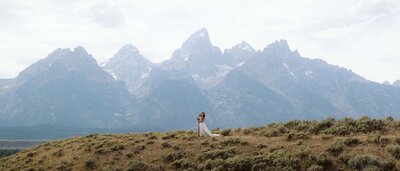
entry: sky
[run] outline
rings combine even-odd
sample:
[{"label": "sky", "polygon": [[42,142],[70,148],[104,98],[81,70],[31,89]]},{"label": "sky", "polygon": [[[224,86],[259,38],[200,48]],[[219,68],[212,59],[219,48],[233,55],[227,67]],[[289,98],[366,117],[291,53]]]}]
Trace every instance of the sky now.
[{"label": "sky", "polygon": [[107,61],[124,45],[129,43],[137,47],[146,58],[154,62],[160,62],[169,58],[174,50],[180,47],[184,40],[197,30],[204,28],[208,30],[212,44],[223,49],[229,48],[244,40],[256,49],[261,49],[278,39],[286,39],[292,50],[298,49],[302,56],[310,58],[320,58],[331,64],[342,66],[370,80],[378,82],[400,80],[400,0],[394,0],[96,0],[33,0],[0,0],[0,78],[12,78],[17,76],[20,71],[38,60],[46,57],[49,53],[58,48],[73,48],[80,45],[85,47],[88,52],[94,56],[99,63]]}]

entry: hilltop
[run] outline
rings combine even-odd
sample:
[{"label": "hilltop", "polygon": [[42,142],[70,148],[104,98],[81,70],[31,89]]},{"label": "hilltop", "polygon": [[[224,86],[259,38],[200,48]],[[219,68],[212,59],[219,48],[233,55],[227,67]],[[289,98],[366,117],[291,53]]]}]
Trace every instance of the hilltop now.
[{"label": "hilltop", "polygon": [[0,170],[311,170],[393,170],[400,169],[400,138],[399,134],[400,122],[390,117],[380,120],[364,117],[359,119],[348,118],[337,120],[330,118],[320,121],[304,121],[296,120],[283,123],[274,123],[259,127],[213,130],[220,133],[222,137],[198,137],[194,131],[188,130],[165,132],[154,132],[138,134],[93,134],[48,142],[22,151],[16,154],[0,160]]}]

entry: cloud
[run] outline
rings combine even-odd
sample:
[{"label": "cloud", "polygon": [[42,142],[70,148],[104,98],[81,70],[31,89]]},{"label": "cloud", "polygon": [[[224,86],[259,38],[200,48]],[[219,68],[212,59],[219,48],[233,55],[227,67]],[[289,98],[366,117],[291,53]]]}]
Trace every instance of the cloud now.
[{"label": "cloud", "polygon": [[15,27],[16,26],[23,24],[23,17],[21,14],[22,7],[18,2],[11,0],[3,0],[2,2],[1,0],[0,11],[0,26],[2,26],[4,30],[5,29],[11,29]]},{"label": "cloud", "polygon": [[[250,0],[246,1],[232,0],[170,0],[166,1],[158,0],[104,0],[100,1],[84,0],[71,0],[65,1],[43,0],[28,1],[20,0],[2,0],[0,8],[0,63],[7,61],[10,72],[0,71],[0,75],[16,76],[21,65],[26,66],[30,63],[44,57],[54,49],[59,47],[72,48],[81,44],[99,61],[105,61],[110,57],[124,44],[130,43],[138,47],[141,52],[150,60],[159,62],[170,57],[171,53],[193,32],[200,28],[206,27],[209,31],[212,43],[222,48],[229,48],[243,40],[247,41],[257,49],[263,49],[267,44],[279,39],[287,39],[292,49],[298,49],[302,55],[313,58],[321,58],[331,63],[346,67],[367,78],[378,81],[400,79],[400,71],[395,67],[400,65],[399,61],[386,59],[399,57],[400,53],[395,49],[400,49],[399,39],[400,19],[400,0],[341,0],[337,1],[319,0],[306,0],[302,1],[286,0]],[[17,69],[11,69],[13,65]]]},{"label": "cloud", "polygon": [[105,27],[112,28],[114,28],[122,26],[126,21],[125,15],[123,9],[120,7],[116,5],[106,1],[103,1],[92,6],[89,10],[89,16],[94,22],[99,24]]}]

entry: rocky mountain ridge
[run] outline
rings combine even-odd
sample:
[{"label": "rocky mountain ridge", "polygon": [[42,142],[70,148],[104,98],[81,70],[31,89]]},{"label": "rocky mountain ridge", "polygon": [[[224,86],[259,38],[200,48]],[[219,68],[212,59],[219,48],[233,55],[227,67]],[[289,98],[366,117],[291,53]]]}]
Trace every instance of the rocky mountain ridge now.
[{"label": "rocky mountain ridge", "polygon": [[194,33],[172,54],[171,58],[159,64],[154,64],[141,55],[137,48],[129,44],[124,46],[107,62],[99,66],[94,58],[82,47],[78,47],[73,50],[67,49],[57,49],[47,57],[33,64],[20,73],[17,78],[0,80],[0,123],[9,126],[27,126],[45,124],[55,125],[60,124],[68,126],[109,128],[118,127],[132,127],[144,129],[186,129],[195,127],[195,115],[202,111],[206,111],[208,125],[215,127],[235,127],[257,125],[267,122],[278,122],[293,119],[320,119],[328,117],[356,117],[367,115],[373,117],[400,116],[400,88],[372,82],[344,68],[329,64],[322,60],[302,57],[298,50],[291,50],[286,40],[278,40],[268,45],[262,50],[256,50],[244,41],[223,52],[211,43],[207,29],[200,29]]}]

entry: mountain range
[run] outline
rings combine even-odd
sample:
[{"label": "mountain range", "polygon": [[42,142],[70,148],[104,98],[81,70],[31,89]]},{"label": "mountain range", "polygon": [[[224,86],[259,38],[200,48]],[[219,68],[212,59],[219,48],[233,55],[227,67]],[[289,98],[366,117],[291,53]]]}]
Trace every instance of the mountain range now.
[{"label": "mountain range", "polygon": [[132,45],[124,45],[109,61],[99,65],[93,57],[81,45],[73,49],[58,49],[25,69],[15,79],[0,79],[0,126],[11,126],[55,125],[88,128],[132,128],[165,130],[172,129],[187,129],[194,128],[196,115],[202,111],[206,111],[207,123],[212,127],[241,127],[297,119],[322,119],[328,117],[340,118],[347,117],[357,117],[365,115],[380,118],[390,115],[396,117],[400,117],[400,81],[390,84],[380,84],[366,79],[345,68],[329,64],[322,60],[302,57],[297,50],[291,50],[286,40],[275,41],[261,50],[256,50],[244,41],[224,51],[212,44],[207,29],[200,29],[191,35],[172,55],[170,59],[156,64],[148,60]]}]

